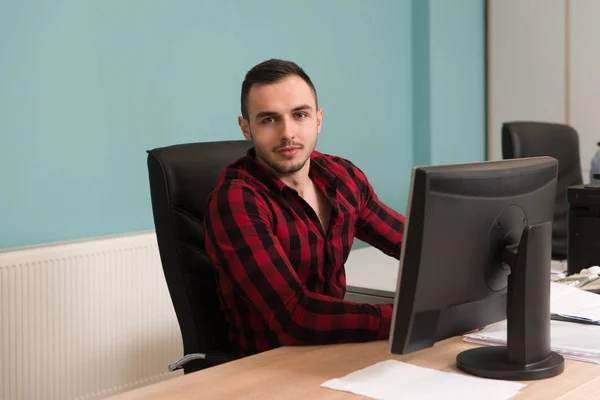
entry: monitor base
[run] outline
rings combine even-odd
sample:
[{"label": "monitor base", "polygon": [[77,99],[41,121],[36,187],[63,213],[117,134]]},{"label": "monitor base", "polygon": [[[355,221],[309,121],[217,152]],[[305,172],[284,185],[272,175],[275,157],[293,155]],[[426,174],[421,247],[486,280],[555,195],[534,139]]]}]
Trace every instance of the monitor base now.
[{"label": "monitor base", "polygon": [[564,371],[564,358],[556,352],[551,352],[547,358],[539,362],[526,365],[515,363],[508,360],[507,346],[492,346],[472,349],[461,352],[457,357],[457,366],[461,370],[472,375],[486,378],[506,380],[533,380],[544,379],[556,376],[560,374]]}]

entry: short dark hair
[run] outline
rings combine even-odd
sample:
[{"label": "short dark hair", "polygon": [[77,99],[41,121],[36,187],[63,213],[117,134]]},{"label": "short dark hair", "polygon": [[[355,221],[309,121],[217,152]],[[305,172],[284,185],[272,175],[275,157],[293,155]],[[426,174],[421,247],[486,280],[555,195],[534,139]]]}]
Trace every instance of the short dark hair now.
[{"label": "short dark hair", "polygon": [[311,80],[304,70],[295,63],[290,61],[275,59],[269,59],[258,64],[248,71],[242,84],[241,95],[241,112],[244,119],[249,120],[247,104],[248,95],[253,85],[260,84],[268,84],[275,83],[289,76],[294,75],[298,76],[304,80],[311,88],[314,94],[316,104],[318,104],[316,90]]}]

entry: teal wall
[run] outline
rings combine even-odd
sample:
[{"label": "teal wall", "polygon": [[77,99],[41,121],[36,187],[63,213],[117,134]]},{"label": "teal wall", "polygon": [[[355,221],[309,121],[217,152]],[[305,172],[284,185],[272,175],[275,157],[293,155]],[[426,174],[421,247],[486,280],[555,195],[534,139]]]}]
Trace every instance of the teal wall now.
[{"label": "teal wall", "polygon": [[271,0],[250,1],[112,0],[89,2],[77,0],[4,0],[0,14],[0,248],[100,236],[153,228],[147,179],[145,149],[177,143],[242,138],[235,119],[239,113],[239,90],[244,74],[252,65],[271,57],[293,59],[305,68],[316,85],[325,117],[318,149],[350,158],[366,172],[380,197],[400,212],[405,211],[411,167],[415,161],[441,162],[484,159],[484,0],[350,0],[306,1],[301,4]]},{"label": "teal wall", "polygon": [[485,77],[485,16],[484,1],[478,0],[430,0],[430,78],[431,164],[443,164],[480,161],[485,160],[486,136],[485,130],[486,120]]},{"label": "teal wall", "polygon": [[412,46],[413,143],[414,165],[445,164],[480,161],[485,160],[486,139],[485,134],[486,117],[485,82],[486,78],[485,53],[485,2],[480,0],[413,0],[412,17]]}]

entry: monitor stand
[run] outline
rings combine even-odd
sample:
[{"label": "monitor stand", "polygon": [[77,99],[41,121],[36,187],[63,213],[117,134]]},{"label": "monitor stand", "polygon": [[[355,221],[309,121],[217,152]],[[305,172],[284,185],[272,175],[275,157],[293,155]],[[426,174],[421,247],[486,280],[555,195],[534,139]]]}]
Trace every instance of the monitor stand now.
[{"label": "monitor stand", "polygon": [[506,246],[503,256],[504,262],[509,265],[511,271],[508,277],[507,296],[507,345],[475,348],[460,353],[457,357],[457,367],[470,374],[487,378],[509,380],[533,380],[549,378],[561,374],[564,370],[564,358],[556,352],[551,351],[550,338],[550,267],[552,226],[550,221],[542,224],[526,226],[518,246]]}]

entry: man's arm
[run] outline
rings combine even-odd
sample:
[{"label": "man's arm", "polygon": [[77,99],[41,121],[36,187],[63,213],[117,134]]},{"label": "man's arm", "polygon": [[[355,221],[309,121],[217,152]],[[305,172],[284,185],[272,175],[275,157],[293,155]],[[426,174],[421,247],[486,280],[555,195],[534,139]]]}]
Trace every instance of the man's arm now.
[{"label": "man's arm", "polygon": [[271,216],[266,202],[250,187],[241,182],[234,181],[221,187],[208,204],[205,221],[207,252],[221,272],[225,273],[235,287],[236,292],[256,307],[272,331],[276,333],[281,345],[306,344],[322,344],[340,342],[353,342],[383,339],[389,337],[392,309],[391,305],[380,305],[358,304],[327,296],[309,292],[299,279],[289,260],[272,229]]},{"label": "man's arm", "polygon": [[356,231],[355,236],[359,239],[377,248],[388,255],[399,259],[402,245],[405,222],[405,217],[384,204],[379,199],[364,173],[354,165],[355,175],[361,189],[362,196],[359,213],[359,217],[356,223]]}]

